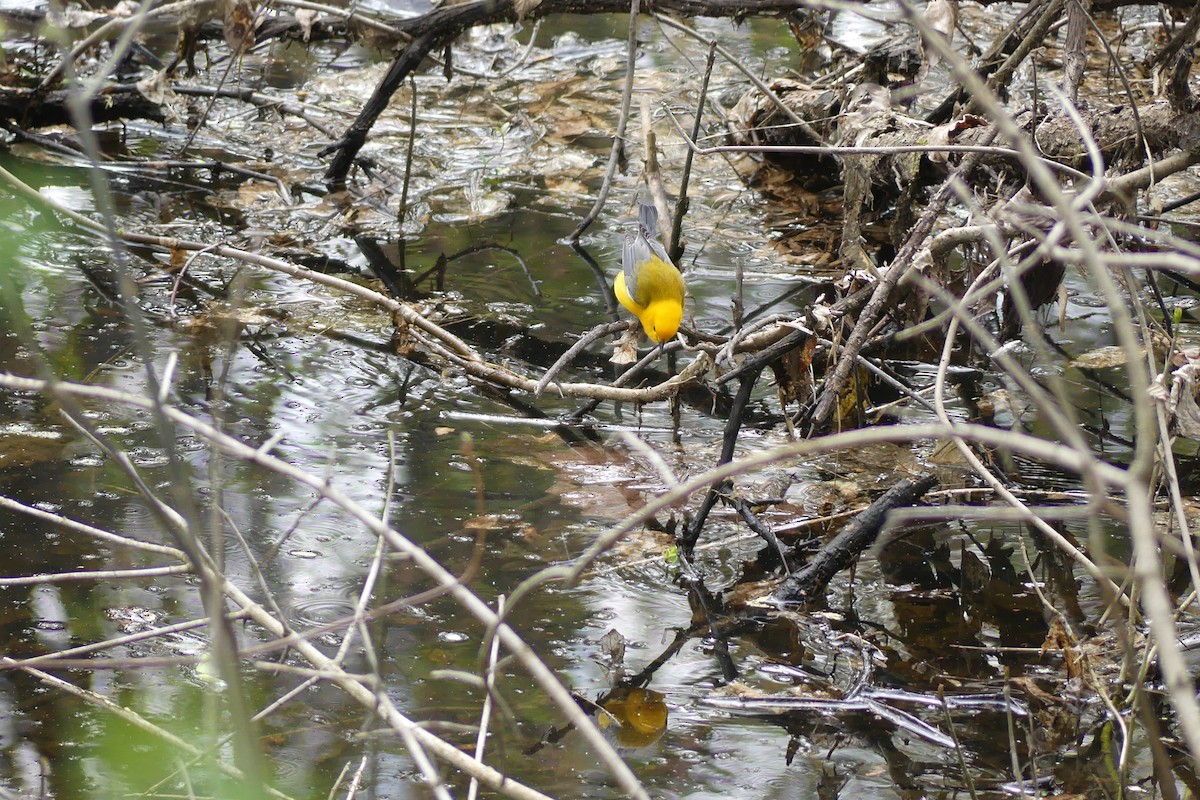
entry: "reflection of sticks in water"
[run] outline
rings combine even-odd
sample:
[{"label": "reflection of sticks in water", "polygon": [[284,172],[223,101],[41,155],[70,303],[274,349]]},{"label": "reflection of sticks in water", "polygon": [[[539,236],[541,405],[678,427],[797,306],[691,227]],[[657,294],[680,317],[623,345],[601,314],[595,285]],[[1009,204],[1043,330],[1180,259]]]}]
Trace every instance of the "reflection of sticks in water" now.
[{"label": "reflection of sticks in water", "polygon": [[[679,653],[687,643],[693,640],[697,634],[705,633],[716,641],[724,643],[743,627],[754,624],[749,617],[736,616],[717,619],[708,614],[708,603],[699,598],[706,614],[705,621],[695,623],[684,629],[678,629],[673,640],[664,650],[637,673],[621,678],[614,687],[593,701],[577,693],[571,693],[577,703],[587,712],[600,718],[611,713],[605,706],[610,700],[623,698],[632,690],[640,690],[649,685],[655,673]],[[563,739],[575,727],[569,723],[557,728],[553,728],[539,741],[524,751],[526,755],[534,755],[548,745],[555,744]],[[722,662],[722,671],[728,681],[736,677],[736,671],[727,646],[718,649],[718,657]],[[704,588],[689,582],[689,588],[694,590],[693,598]]]},{"label": "reflection of sticks in water", "polygon": [[856,694],[843,698],[780,696],[747,697],[715,696],[704,698],[704,704],[729,711],[764,717],[777,717],[803,712],[822,714],[852,712],[864,712],[875,715],[892,723],[901,729],[939,746],[952,749],[957,748],[955,739],[911,713],[895,708],[891,703],[900,702],[948,709],[995,710],[1028,717],[1029,709],[1017,699],[989,696],[935,697],[914,693],[866,687]]},{"label": "reflection of sticks in water", "polygon": [[[716,466],[724,465],[732,461],[738,434],[741,428],[743,416],[750,399],[751,394],[761,371],[761,367],[750,371],[742,377],[740,386],[725,428],[722,451]],[[728,479],[710,486],[703,502],[691,524],[681,537],[677,537],[681,550],[681,557],[689,558],[699,537],[700,533],[709,513],[718,500],[732,490],[732,481]]]}]

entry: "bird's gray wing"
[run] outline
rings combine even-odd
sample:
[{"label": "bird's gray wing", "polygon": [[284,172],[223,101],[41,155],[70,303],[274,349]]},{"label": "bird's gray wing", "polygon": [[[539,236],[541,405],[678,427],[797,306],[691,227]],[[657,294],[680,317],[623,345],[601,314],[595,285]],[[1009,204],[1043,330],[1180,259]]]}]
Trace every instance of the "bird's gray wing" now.
[{"label": "bird's gray wing", "polygon": [[658,213],[654,204],[642,203],[639,216],[640,233],[645,239],[650,252],[668,265],[673,263],[659,239],[658,220]]},{"label": "bird's gray wing", "polygon": [[641,305],[642,304],[638,299],[636,268],[637,264],[649,259],[645,238],[637,234],[631,233],[626,233],[622,253],[622,267],[627,291],[632,298]]}]

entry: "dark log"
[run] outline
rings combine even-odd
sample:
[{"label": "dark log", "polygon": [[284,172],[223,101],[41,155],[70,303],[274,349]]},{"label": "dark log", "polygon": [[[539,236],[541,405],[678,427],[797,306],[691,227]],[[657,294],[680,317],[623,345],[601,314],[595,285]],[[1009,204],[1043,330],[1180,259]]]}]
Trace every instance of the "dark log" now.
[{"label": "dark log", "polygon": [[[0,87],[0,119],[9,120],[25,129],[73,124],[67,102],[72,93],[68,90],[57,90],[42,92],[26,89],[15,89]],[[94,98],[90,105],[91,119],[96,122],[104,122],[134,118],[143,118],[161,122],[166,118],[162,107],[146,98],[133,84],[120,84],[107,87]]]},{"label": "dark log", "polygon": [[887,513],[893,508],[912,505],[938,482],[934,475],[927,475],[915,480],[903,479],[884,493],[823,547],[804,567],[789,575],[775,590],[773,598],[777,603],[790,604],[809,602],[824,592],[829,582],[836,573],[848,566],[875,541],[885,521]]}]

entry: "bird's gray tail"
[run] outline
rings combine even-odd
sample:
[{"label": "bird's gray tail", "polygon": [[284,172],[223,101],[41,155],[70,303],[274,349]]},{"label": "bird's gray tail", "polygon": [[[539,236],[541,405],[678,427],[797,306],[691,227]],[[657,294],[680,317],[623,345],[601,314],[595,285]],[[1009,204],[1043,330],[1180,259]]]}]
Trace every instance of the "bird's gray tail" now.
[{"label": "bird's gray tail", "polygon": [[651,203],[642,203],[640,207],[640,215],[639,222],[641,227],[645,232],[648,237],[657,239],[658,235],[658,213],[656,207]]}]

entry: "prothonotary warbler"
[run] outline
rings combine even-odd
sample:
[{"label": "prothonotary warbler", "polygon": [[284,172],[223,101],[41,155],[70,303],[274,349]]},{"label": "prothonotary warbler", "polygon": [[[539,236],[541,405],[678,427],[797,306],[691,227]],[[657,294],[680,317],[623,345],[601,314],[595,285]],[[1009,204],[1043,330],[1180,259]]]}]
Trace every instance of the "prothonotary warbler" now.
[{"label": "prothonotary warbler", "polygon": [[671,340],[676,334],[682,318],[685,293],[685,286],[681,273],[672,263],[665,249],[658,239],[657,226],[658,213],[653,205],[642,203],[640,211],[639,227],[636,234],[626,234],[622,259],[622,270],[616,277],[614,287],[616,296],[622,305],[637,317],[648,337],[657,344]]}]

